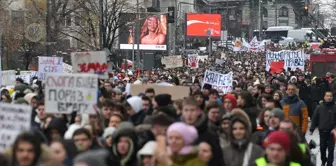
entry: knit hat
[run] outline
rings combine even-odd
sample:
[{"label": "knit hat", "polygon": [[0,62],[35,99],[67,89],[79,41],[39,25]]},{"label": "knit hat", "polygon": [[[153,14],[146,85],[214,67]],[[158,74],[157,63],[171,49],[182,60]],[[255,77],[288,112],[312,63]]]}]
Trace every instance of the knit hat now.
[{"label": "knit hat", "polygon": [[112,136],[114,132],[116,129],[117,128],[112,127],[108,127],[106,128],[105,129],[103,135],[103,139],[105,139],[110,136]]},{"label": "knit hat", "polygon": [[171,95],[169,94],[160,94],[155,96],[155,100],[159,107],[164,106],[168,106],[166,105],[172,104],[172,102]]},{"label": "knit hat", "polygon": [[180,150],[179,154],[187,154],[190,152],[191,148],[191,146],[190,146],[198,137],[198,132],[195,127],[181,122],[176,122],[174,123],[168,127],[167,134],[168,138],[172,131],[177,132],[183,137],[184,143],[184,147]]},{"label": "knit hat", "polygon": [[265,149],[268,145],[273,144],[280,144],[286,152],[290,152],[290,138],[288,134],[282,131],[273,131],[275,132],[271,132],[266,139],[265,138],[263,145]]},{"label": "knit hat", "polygon": [[283,111],[282,110],[278,108],[274,108],[272,111],[271,117],[274,117],[279,118],[280,121],[283,121],[285,119],[285,115]]},{"label": "knit hat", "polygon": [[126,100],[127,102],[137,114],[139,112],[142,110],[142,98],[138,96],[135,96],[131,97]]},{"label": "knit hat", "polygon": [[37,96],[37,94],[35,93],[29,93],[25,95],[24,98],[26,101],[27,102],[30,104],[31,104],[33,98]]},{"label": "knit hat", "polygon": [[92,150],[90,151],[89,151],[82,153],[75,157],[74,161],[74,165],[76,165],[76,163],[84,163],[88,165],[86,166],[98,166],[96,165],[103,166],[108,166],[108,163],[106,163],[109,153],[107,150]]},{"label": "knit hat", "polygon": [[232,103],[232,108],[236,108],[237,104],[237,100],[235,96],[236,95],[234,95],[230,93],[229,93],[225,95],[224,95],[223,99],[223,103],[225,99],[229,99]]}]

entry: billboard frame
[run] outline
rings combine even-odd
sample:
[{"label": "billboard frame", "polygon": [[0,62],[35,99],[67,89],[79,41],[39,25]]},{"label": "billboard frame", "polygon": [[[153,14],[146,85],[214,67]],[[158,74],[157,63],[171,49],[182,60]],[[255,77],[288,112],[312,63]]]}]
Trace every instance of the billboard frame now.
[{"label": "billboard frame", "polygon": [[[220,31],[222,31],[222,16],[221,14],[207,13],[185,13],[185,24],[184,22],[185,26],[185,37],[187,38],[196,39],[194,38],[203,39],[207,39],[210,37],[208,36],[194,36],[188,35],[188,31],[187,28],[188,30],[187,20],[188,22],[187,18],[188,14],[199,14],[197,15],[204,14],[208,14],[219,15],[220,17]],[[217,36],[210,36],[212,40],[219,40],[221,39],[221,35]]]}]

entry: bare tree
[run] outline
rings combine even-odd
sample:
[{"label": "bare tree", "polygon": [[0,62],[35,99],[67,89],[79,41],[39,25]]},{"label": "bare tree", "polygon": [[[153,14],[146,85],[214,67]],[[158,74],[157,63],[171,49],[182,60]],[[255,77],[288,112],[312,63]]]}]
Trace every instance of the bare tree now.
[{"label": "bare tree", "polygon": [[[99,38],[100,36],[100,18],[101,12],[99,4],[97,0],[77,0],[78,7],[74,13],[73,13],[75,18],[80,18],[80,22],[73,19],[75,26],[70,27],[69,31],[62,31],[61,33],[65,36],[71,37],[84,45],[89,48],[95,50],[100,48]],[[116,42],[119,36],[119,28],[130,22],[124,20],[120,17],[122,13],[128,13],[136,11],[135,5],[131,4],[129,0],[103,0],[103,17],[104,21],[103,26],[103,30],[102,34],[104,35],[103,47],[111,50]]]}]

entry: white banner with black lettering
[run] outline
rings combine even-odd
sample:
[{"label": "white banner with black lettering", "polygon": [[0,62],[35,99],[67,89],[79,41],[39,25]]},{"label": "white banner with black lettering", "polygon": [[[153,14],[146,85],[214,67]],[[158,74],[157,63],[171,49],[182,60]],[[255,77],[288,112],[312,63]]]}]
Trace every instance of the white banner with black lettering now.
[{"label": "white banner with black lettering", "polygon": [[233,73],[231,72],[226,74],[222,74],[217,72],[207,70],[204,75],[203,85],[204,84],[211,84],[213,89],[218,89],[216,90],[221,91],[225,94],[232,91],[232,89]]},{"label": "white banner with black lettering", "polygon": [[45,108],[46,112],[50,113],[54,113],[69,114],[75,111],[79,113],[83,113],[94,114],[96,109],[97,98],[98,82],[98,75],[94,74],[82,73],[75,73],[70,75],[66,73],[47,73],[45,83],[46,88],[45,93]]},{"label": "white banner with black lettering", "polygon": [[2,152],[7,149],[12,145],[16,138],[21,132],[30,130],[31,120],[32,107],[27,105],[9,104],[5,103],[1,103],[0,106],[0,152]]},{"label": "white banner with black lettering", "polygon": [[266,52],[266,71],[269,71],[271,62],[275,62],[284,61],[284,69],[286,70],[290,67],[292,71],[296,70],[298,68],[302,71],[304,71],[305,61],[305,55],[303,51],[304,50],[281,50],[283,51],[276,52],[272,52],[270,51]]}]

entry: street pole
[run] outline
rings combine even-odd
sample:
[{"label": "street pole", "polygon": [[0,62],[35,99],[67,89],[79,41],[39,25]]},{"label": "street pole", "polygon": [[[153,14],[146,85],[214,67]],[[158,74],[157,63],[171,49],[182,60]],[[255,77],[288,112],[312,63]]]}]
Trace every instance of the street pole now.
[{"label": "street pole", "polygon": [[[208,33],[209,37],[209,58],[211,56],[212,52],[212,45],[211,36],[211,32],[210,28],[212,27],[209,27]],[[211,14],[212,13],[211,8],[211,6],[209,6],[209,14]],[[210,24],[209,24],[209,26],[212,26]]]},{"label": "street pole", "polygon": [[[135,46],[134,48],[135,44],[134,41],[135,43],[135,28],[136,27],[132,26],[132,32],[133,40],[132,44],[133,42],[132,47],[132,61],[133,63],[132,68],[134,71],[134,67],[135,63],[134,65],[135,58],[134,60],[135,56]],[[128,68],[128,63],[126,58],[125,61],[126,59],[125,66],[127,65]]]},{"label": "street pole", "polygon": [[[229,18],[228,20],[229,11],[228,13],[229,8],[228,10],[228,5],[229,1],[227,0],[226,1],[226,12],[225,21],[227,33],[227,36],[229,34],[228,31],[229,28],[228,27],[229,24],[228,23]],[[226,42],[226,49],[228,49],[228,37],[225,39],[227,39]]]},{"label": "street pole", "polygon": [[262,7],[261,8],[262,2],[262,0],[259,0],[259,40],[261,40],[262,26],[262,17],[263,17],[261,9]]},{"label": "street pole", "polygon": [[51,17],[50,4],[50,0],[46,0],[46,52],[47,56],[51,56],[52,52],[51,47],[51,26],[50,28],[51,22]]},{"label": "street pole", "polygon": [[277,0],[275,0],[275,26],[278,26],[278,4]]},{"label": "street pole", "polygon": [[[136,27],[136,31],[137,47],[137,52],[136,57],[137,61],[136,65],[137,63],[137,67],[140,67],[140,21],[139,6],[139,0],[137,0],[137,5],[136,3],[137,9],[137,13],[136,17],[137,15]],[[134,60],[133,62],[133,67],[134,65]]]}]

